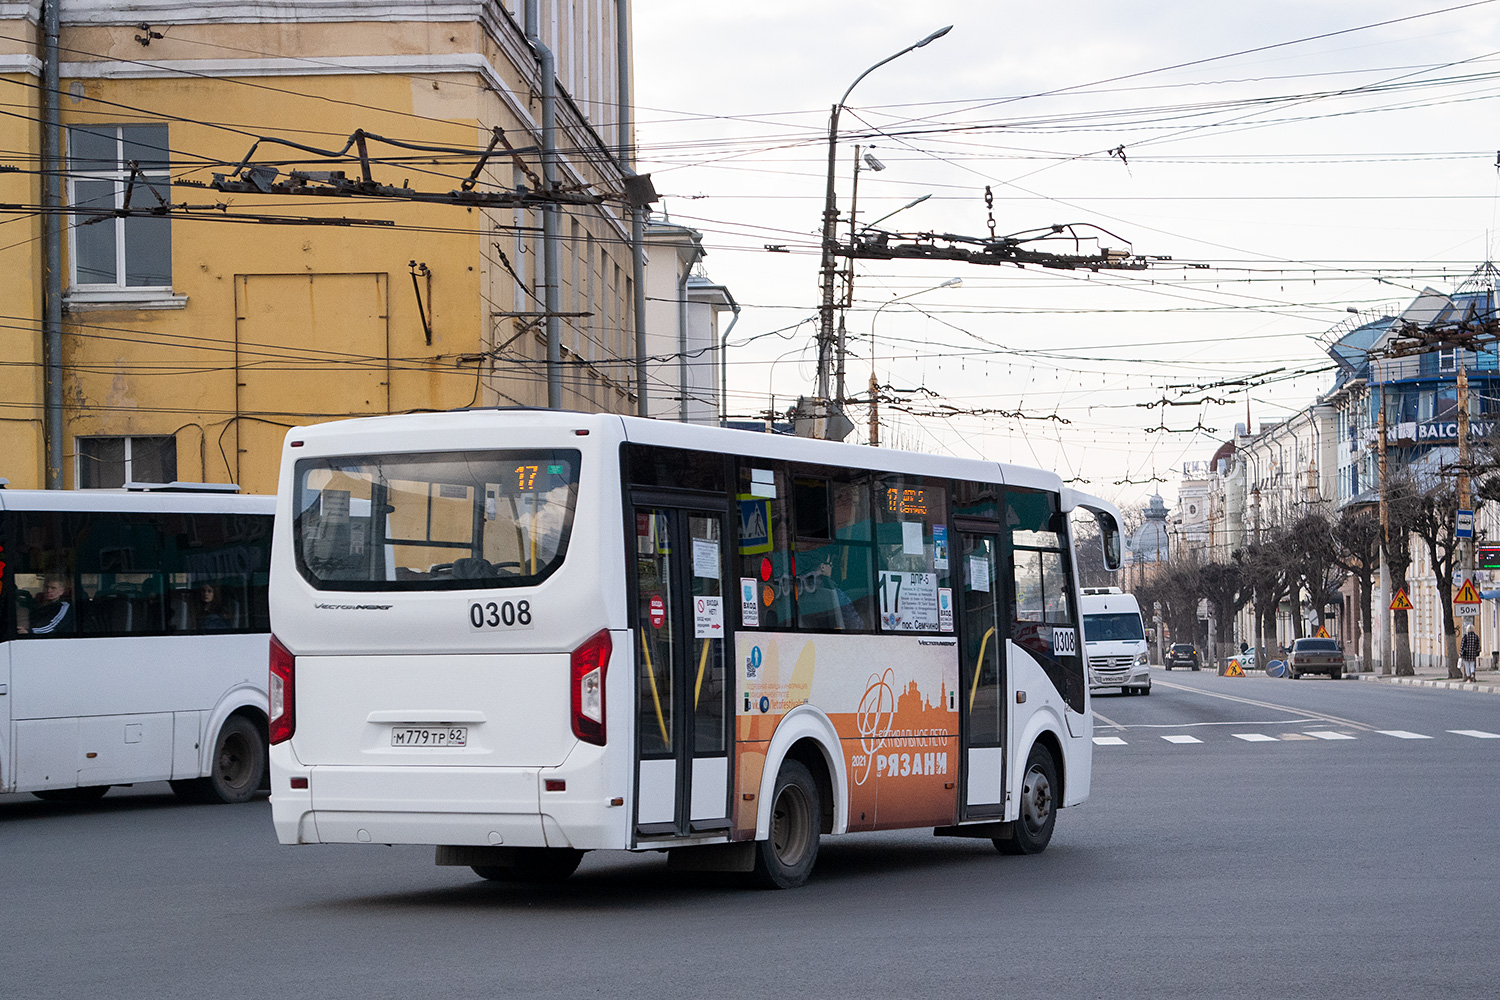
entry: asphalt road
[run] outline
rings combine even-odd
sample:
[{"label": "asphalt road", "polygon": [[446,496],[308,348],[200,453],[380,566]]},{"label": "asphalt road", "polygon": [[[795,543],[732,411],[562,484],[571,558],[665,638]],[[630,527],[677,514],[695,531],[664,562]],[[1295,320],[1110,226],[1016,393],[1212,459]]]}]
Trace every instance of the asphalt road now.
[{"label": "asphalt road", "polygon": [[591,854],[568,884],[538,890],[480,882],[465,870],[434,867],[427,848],[278,847],[264,800],[237,807],[178,806],[163,784],[116,790],[90,807],[61,807],[24,796],[0,797],[0,997],[428,997],[435,996],[844,997],[1494,997],[1500,989],[1499,741],[1449,730],[1500,733],[1500,696],[1307,678],[1298,682],[1155,671],[1151,697],[1099,697],[1093,798],[1061,815],[1052,847],[1036,858],[1000,857],[987,843],[935,839],[922,831],[826,838],[813,882],[797,892],[761,892],[666,870],[662,855]]}]

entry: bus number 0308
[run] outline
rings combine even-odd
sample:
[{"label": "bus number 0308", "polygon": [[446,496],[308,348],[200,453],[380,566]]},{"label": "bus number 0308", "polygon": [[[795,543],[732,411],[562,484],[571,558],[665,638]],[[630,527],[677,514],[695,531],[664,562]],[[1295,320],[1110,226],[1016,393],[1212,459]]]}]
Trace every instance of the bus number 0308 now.
[{"label": "bus number 0308", "polygon": [[534,627],[533,613],[529,600],[507,601],[473,602],[469,608],[469,619],[472,627],[477,630],[494,629],[529,629]]}]

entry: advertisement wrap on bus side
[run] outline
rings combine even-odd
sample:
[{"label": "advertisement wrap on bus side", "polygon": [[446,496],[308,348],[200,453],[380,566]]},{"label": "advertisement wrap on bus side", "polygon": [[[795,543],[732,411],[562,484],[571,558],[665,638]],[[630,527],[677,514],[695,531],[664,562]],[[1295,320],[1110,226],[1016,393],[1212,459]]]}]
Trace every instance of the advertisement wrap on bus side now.
[{"label": "advertisement wrap on bus side", "polygon": [[[755,634],[737,634],[736,738],[741,752],[737,778],[735,826],[742,831],[755,829],[756,802],[744,800],[744,792],[758,789],[765,762],[764,751],[783,715],[807,703],[826,713],[842,741],[850,795],[849,826],[851,830],[952,823],[957,811],[959,709],[957,702],[958,674],[955,637],[938,635],[915,636]],[[852,662],[867,665],[856,673],[844,668]],[[831,665],[819,672],[820,657]]]}]

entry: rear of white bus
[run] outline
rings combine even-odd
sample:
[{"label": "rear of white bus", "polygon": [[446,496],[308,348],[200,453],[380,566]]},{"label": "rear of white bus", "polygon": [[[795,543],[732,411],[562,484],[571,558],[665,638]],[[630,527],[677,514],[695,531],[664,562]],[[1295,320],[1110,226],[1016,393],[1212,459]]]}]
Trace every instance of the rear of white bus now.
[{"label": "rear of white bus", "polygon": [[357,843],[584,849],[628,846],[631,718],[618,456],[621,424],[613,418],[542,412],[473,411],[453,414],[361,419],[292,430],[284,447],[273,553],[270,741],[273,817],[281,843]]}]

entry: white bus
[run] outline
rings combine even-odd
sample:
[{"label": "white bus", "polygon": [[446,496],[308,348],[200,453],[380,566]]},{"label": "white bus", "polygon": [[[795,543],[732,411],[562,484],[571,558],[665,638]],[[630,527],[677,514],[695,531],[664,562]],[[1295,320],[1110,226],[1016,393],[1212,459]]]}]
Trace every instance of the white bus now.
[{"label": "white bus", "polygon": [[291,430],[283,454],[272,568],[271,755],[273,820],[281,843],[435,844],[437,864],[469,866],[483,878],[535,881],[567,877],[587,849],[668,850],[672,866],[753,873],[758,884],[790,888],[808,878],[822,834],[915,827],[992,840],[1002,852],[1033,853],[1048,845],[1058,807],[1083,802],[1090,788],[1092,724],[1080,645],[1068,511],[1093,508],[1118,559],[1118,515],[1108,504],[1063,488],[1057,476],[1034,469],[608,415],[523,409],[365,418]]},{"label": "white bus", "polygon": [[1123,694],[1150,695],[1149,650],[1139,605],[1134,595],[1123,593],[1119,587],[1083,588],[1080,598],[1090,690],[1118,687]]},{"label": "white bus", "polygon": [[241,802],[251,798],[265,781],[267,704],[265,662],[269,630],[267,591],[274,498],[180,492],[205,487],[173,484],[121,491],[27,491],[0,489],[0,793],[31,792],[42,798],[79,801],[101,797],[111,786],[166,779],[185,801]]}]

